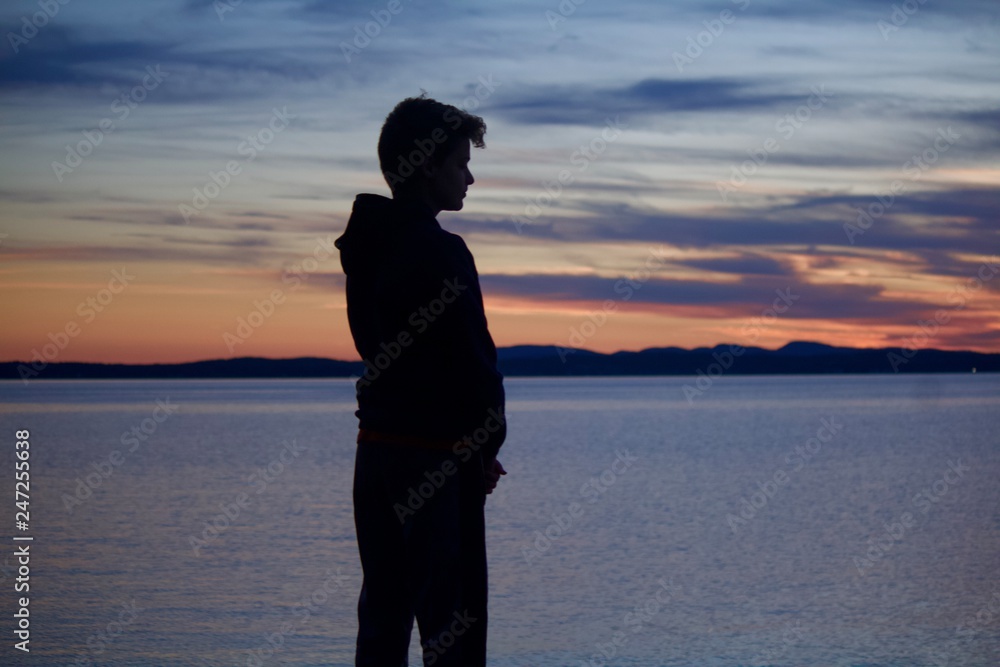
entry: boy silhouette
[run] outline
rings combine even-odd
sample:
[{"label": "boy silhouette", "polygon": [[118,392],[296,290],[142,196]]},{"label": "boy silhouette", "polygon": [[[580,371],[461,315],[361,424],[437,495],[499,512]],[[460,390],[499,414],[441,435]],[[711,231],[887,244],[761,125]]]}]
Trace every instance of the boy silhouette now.
[{"label": "boy silhouette", "polygon": [[424,665],[482,667],[486,665],[487,571],[484,524],[484,502],[505,470],[495,457],[506,436],[505,395],[493,340],[488,330],[474,259],[460,236],[444,231],[435,219],[440,210],[461,211],[467,188],[475,182],[469,168],[470,144],[484,148],[484,119],[423,96],[402,100],[385,119],[378,143],[379,165],[392,193],[391,199],[375,194],[358,194],[345,233],[335,241],[346,277],[347,314],[354,342],[367,370],[356,382],[359,422],[353,492],[356,531],[364,578],[358,604],[359,625],[355,665],[369,667],[405,666],[414,616],[418,622]]}]

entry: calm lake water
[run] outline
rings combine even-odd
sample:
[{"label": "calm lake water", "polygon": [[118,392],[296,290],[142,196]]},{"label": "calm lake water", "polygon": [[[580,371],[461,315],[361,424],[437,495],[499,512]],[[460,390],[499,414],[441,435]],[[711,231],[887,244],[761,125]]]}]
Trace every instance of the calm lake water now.
[{"label": "calm lake water", "polygon": [[[507,378],[509,437],[500,457],[509,472],[486,504],[490,569],[490,664],[499,667],[606,665],[649,666],[996,667],[1000,658],[1000,375],[723,377],[689,402],[682,388],[693,378]],[[354,533],[351,490],[356,428],[354,389],[348,380],[226,381],[46,381],[1,383],[3,526],[0,664],[125,666],[352,665],[360,571]],[[31,430],[31,654],[13,650],[14,577],[14,429]],[[410,665],[420,665],[415,630]]]}]

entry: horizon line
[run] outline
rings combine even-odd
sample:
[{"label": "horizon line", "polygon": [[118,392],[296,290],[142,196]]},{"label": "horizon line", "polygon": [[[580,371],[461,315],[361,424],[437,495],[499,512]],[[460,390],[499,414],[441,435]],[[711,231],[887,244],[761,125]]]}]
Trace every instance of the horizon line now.
[{"label": "horizon line", "polygon": [[[637,350],[617,350],[613,352],[599,352],[585,348],[578,348],[552,344],[542,344],[526,343],[496,347],[497,351],[521,347],[556,348],[605,356],[626,353],[636,354],[652,350],[674,349],[692,352],[699,350],[714,350],[721,347],[764,350],[770,352],[776,352],[794,344],[807,344],[825,347],[837,350],[873,351],[909,349],[902,346],[874,347],[846,347],[805,340],[793,340],[773,349],[757,346],[745,346],[733,343],[720,343],[713,346],[703,346],[691,348],[685,348],[673,345],[648,347]],[[171,366],[221,361],[233,361],[249,359],[260,359],[270,361],[291,361],[305,359],[313,359],[346,363],[363,363],[364,359],[348,360],[330,357],[303,356],[289,357],[269,357],[248,355],[250,356],[208,358],[191,361],[131,363],[114,361],[67,361],[59,360],[47,361],[45,365],[54,364],[78,364],[140,366]],[[1000,355],[1000,352],[980,352],[968,349],[952,350],[936,348],[917,348],[918,352],[934,351],[938,352],[989,355]],[[0,364],[34,364],[36,360],[0,360]]]}]

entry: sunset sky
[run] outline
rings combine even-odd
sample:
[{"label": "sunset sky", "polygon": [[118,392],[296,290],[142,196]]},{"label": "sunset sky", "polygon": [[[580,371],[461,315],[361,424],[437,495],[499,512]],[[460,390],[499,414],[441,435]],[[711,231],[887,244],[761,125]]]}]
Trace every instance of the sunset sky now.
[{"label": "sunset sky", "polygon": [[[476,258],[491,332],[498,346],[551,343],[606,352],[668,346],[695,347],[729,343],[775,348],[796,339],[859,347],[910,346],[1000,352],[1000,3],[982,2],[822,0],[460,2],[264,0],[17,1],[0,8],[0,273],[3,314],[0,361],[30,360],[36,350],[51,361],[154,363],[248,356],[358,358],[347,327],[342,270],[332,241],[342,233],[357,192],[389,194],[374,151],[383,119],[398,101],[421,92],[485,117],[486,149],[474,149],[470,167],[476,178],[462,211],[439,214],[442,227],[463,236]],[[267,312],[237,345],[238,322],[258,309]]]}]

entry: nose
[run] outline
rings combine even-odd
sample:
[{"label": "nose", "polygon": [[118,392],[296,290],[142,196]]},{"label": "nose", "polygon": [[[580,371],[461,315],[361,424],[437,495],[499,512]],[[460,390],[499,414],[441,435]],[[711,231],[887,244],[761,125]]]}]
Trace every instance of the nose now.
[{"label": "nose", "polygon": [[466,183],[467,185],[471,185],[476,181],[471,173],[471,171],[467,170],[466,173]]}]

